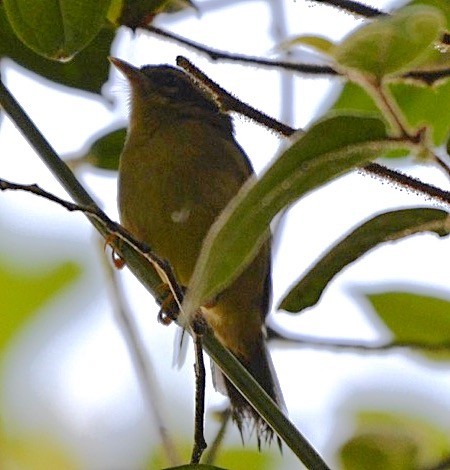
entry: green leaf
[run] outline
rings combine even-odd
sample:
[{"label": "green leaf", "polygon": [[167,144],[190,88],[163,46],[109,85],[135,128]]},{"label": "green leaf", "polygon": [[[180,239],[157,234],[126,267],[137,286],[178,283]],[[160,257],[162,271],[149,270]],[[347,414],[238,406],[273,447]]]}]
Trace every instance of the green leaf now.
[{"label": "green leaf", "polygon": [[352,116],[335,116],[316,124],[286,151],[281,156],[265,173],[259,181],[251,179],[231,202],[212,226],[204,243],[187,293],[185,308],[189,312],[213,297],[237,277],[251,260],[268,235],[269,224],[274,216],[282,209],[307,193],[355,167],[363,164],[375,158],[383,151],[402,144],[389,140],[383,121],[373,118],[364,118]]},{"label": "green leaf", "polygon": [[440,36],[445,26],[445,18],[438,9],[427,6],[412,6],[399,10],[388,17],[381,17],[371,23],[365,25],[353,32],[331,51],[334,58],[343,68],[355,70],[374,77],[379,80],[385,76],[411,67],[420,63],[421,58]]},{"label": "green leaf", "polygon": [[7,264],[0,264],[0,286],[2,310],[2,315],[0,321],[0,352],[1,354],[11,339],[36,312],[41,307],[69,284],[79,277],[82,268],[70,260],[55,267],[50,271],[38,271],[34,273],[17,271]]},{"label": "green leaf", "polygon": [[385,293],[369,294],[367,297],[379,318],[392,333],[396,341],[429,345],[441,345],[450,343],[450,301],[435,297],[403,292],[383,292]]},{"label": "green leaf", "polygon": [[290,39],[280,44],[279,48],[283,50],[288,50],[297,45],[304,46],[311,48],[319,52],[326,54],[336,45],[327,38],[321,36],[313,35],[301,35]]},{"label": "green leaf", "polygon": [[45,436],[45,433],[27,434],[22,434],[17,437],[17,431],[13,437],[0,433],[0,447],[2,451],[0,454],[0,468],[5,470],[8,469],[26,469],[41,470],[54,469],[75,470],[80,468],[80,462],[75,459],[67,450],[64,444],[55,439]]},{"label": "green leaf", "polygon": [[442,104],[450,101],[450,79],[439,83],[432,87],[422,86],[409,83],[394,83],[389,86],[395,99],[411,127],[417,129],[421,127],[426,126],[431,132],[430,136],[434,145],[438,146],[443,144],[448,137],[450,130],[450,109]]},{"label": "green leaf", "polygon": [[89,164],[97,168],[107,170],[114,171],[118,171],[120,156],[124,145],[126,134],[126,128],[121,128],[98,137],[92,142],[88,143],[89,147],[88,151],[84,154],[80,156],[70,157],[66,161],[67,164],[73,168],[85,163]]},{"label": "green leaf", "polygon": [[[434,145],[439,146],[446,142],[450,131],[450,108],[442,105],[442,103],[450,102],[450,80],[439,82],[432,87],[417,83],[404,83],[398,82],[387,85],[398,106],[402,112],[411,128],[416,129],[427,127],[430,131],[430,136]],[[361,113],[372,116],[376,115],[382,117],[371,97],[367,94],[363,88],[354,83],[348,82],[344,87],[339,97],[331,109],[338,112]]]},{"label": "green leaf", "polygon": [[270,450],[265,448],[263,453],[256,450],[241,448],[224,448],[220,453],[217,459],[218,464],[233,470],[247,470],[253,468],[260,470],[269,470],[278,468],[275,462],[274,454],[268,451]]},{"label": "green leaf", "polygon": [[446,20],[446,29],[450,31],[450,3],[446,0],[414,0],[407,4],[409,6],[420,5],[424,5],[434,7],[440,10],[443,15],[445,16]]},{"label": "green leaf", "polygon": [[297,312],[314,305],[318,302],[324,290],[336,274],[370,250],[379,244],[400,239],[424,231],[431,231],[443,236],[448,235],[450,231],[449,214],[443,210],[427,208],[398,210],[384,213],[369,220],[354,230],[320,259],[309,271],[291,290],[282,301],[279,308],[291,312]]},{"label": "green leaf", "polygon": [[341,447],[339,456],[341,461],[343,470],[359,470],[363,468],[367,470],[409,470],[421,468],[430,468],[437,464],[447,456],[450,450],[449,442],[446,431],[421,419],[407,415],[365,411],[358,414],[355,435],[351,438]]},{"label": "green leaf", "polygon": [[110,5],[111,0],[16,0],[4,0],[3,4],[10,23],[15,33],[23,43],[35,52],[49,59],[60,61],[67,61],[87,46],[97,35],[105,23],[106,14]]},{"label": "green leaf", "polygon": [[107,59],[115,32],[111,26],[105,26],[87,47],[73,58],[70,62],[62,63],[44,58],[23,45],[13,32],[6,16],[4,9],[0,4],[0,57],[9,57],[23,67],[57,83],[91,92],[100,93],[101,88],[108,78],[109,68],[109,63]]}]

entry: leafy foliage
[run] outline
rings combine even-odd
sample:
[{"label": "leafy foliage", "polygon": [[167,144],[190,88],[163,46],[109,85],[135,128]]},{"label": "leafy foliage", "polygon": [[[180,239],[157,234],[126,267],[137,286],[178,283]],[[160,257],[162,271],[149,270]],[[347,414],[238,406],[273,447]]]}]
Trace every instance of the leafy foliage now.
[{"label": "leafy foliage", "polygon": [[[71,260],[54,267],[49,271],[39,270],[34,273],[20,271],[5,263],[0,263],[0,290],[2,294],[2,315],[0,331],[0,355],[5,350],[10,341],[39,310],[48,301],[81,275],[80,267]],[[26,295],[18,295],[19,292],[26,293]]]}]

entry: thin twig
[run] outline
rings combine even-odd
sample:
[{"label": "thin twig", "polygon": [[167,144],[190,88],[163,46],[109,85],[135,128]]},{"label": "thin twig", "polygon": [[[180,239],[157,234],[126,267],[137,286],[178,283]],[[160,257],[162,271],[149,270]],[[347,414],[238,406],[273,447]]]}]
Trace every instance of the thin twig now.
[{"label": "thin twig", "polygon": [[316,3],[319,3],[329,5],[363,17],[370,18],[380,16],[384,16],[388,14],[383,11],[355,1],[349,0],[312,0]]},{"label": "thin twig", "polygon": [[203,460],[203,464],[211,465],[215,462],[219,450],[222,444],[226,431],[229,422],[231,417],[231,410],[229,406],[225,410],[220,413],[220,426],[215,438],[210,446],[208,451]]},{"label": "thin twig", "polygon": [[158,385],[153,370],[150,358],[141,339],[138,329],[131,314],[126,307],[124,297],[119,284],[117,273],[107,261],[103,257],[106,273],[111,287],[110,291],[113,298],[113,306],[116,318],[127,345],[130,356],[145,400],[148,408],[152,414],[167,460],[172,466],[179,464],[180,460],[175,446],[168,432],[161,413],[161,408],[162,402]]},{"label": "thin twig", "polygon": [[370,163],[362,168],[362,170],[379,177],[392,183],[397,184],[405,188],[421,194],[446,204],[450,204],[450,193],[427,183],[425,183],[418,179],[395,170],[392,170],[386,167],[376,163]]},{"label": "thin twig", "polygon": [[201,335],[194,332],[193,339],[194,339],[195,355],[195,384],[196,388],[195,399],[195,419],[194,444],[191,459],[191,464],[198,464],[202,455],[207,446],[204,436],[205,395],[205,377],[206,375],[203,354]]},{"label": "thin twig", "polygon": [[435,161],[437,165],[441,168],[448,178],[450,178],[450,169],[449,165],[445,162],[439,157],[435,154],[433,154],[434,161]]},{"label": "thin twig", "polygon": [[[178,43],[202,53],[206,54],[212,61],[221,60],[272,68],[273,69],[281,69],[287,71],[291,71],[307,75],[327,75],[333,77],[341,77],[343,74],[330,65],[322,65],[271,60],[261,58],[226,52],[210,48],[201,44],[162,29],[152,25],[149,25],[141,28],[141,29]],[[431,71],[414,71],[408,72],[398,78],[404,78],[419,81],[431,85],[437,81],[450,76],[450,69],[446,69]],[[442,39],[442,43],[450,44],[450,35],[444,35]]]},{"label": "thin twig", "polygon": [[224,60],[261,66],[266,66],[272,68],[281,68],[285,70],[289,70],[305,74],[324,75],[329,75],[336,76],[341,74],[331,67],[326,65],[306,64],[293,63],[284,61],[275,61],[237,54],[229,53],[207,47],[201,44],[182,37],[171,32],[166,31],[152,25],[140,29],[143,29],[149,32],[184,45],[197,51],[206,54],[213,60]]},{"label": "thin twig", "polygon": [[269,340],[279,340],[286,344],[290,344],[298,346],[303,346],[309,348],[316,348],[332,350],[338,350],[374,353],[399,349],[415,349],[430,352],[445,352],[450,350],[450,341],[438,343],[426,343],[418,341],[394,341],[387,343],[378,344],[374,343],[361,343],[350,340],[343,341],[335,339],[321,340],[311,336],[301,335],[293,335],[288,333],[280,332],[268,326],[267,331]]},{"label": "thin twig", "polygon": [[42,189],[36,184],[27,185],[15,183],[0,179],[0,190],[20,190],[28,192],[56,203],[60,205],[70,212],[81,212],[91,217],[101,224],[106,230],[109,236],[116,237],[124,242],[136,251],[148,261],[156,270],[171,290],[173,297],[181,312],[181,307],[183,296],[182,288],[178,285],[174,274],[169,264],[164,260],[152,252],[146,244],[136,239],[119,224],[108,218],[97,206],[89,207],[76,204],[62,199]]}]

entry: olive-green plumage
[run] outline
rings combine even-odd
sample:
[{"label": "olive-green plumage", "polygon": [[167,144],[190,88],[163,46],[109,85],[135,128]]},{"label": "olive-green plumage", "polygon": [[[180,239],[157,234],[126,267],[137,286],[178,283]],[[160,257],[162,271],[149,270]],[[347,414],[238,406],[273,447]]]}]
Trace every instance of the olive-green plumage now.
[{"label": "olive-green plumage", "polygon": [[[179,283],[183,286],[188,286],[204,238],[213,222],[242,185],[253,173],[247,157],[234,138],[230,117],[219,109],[213,98],[197,87],[181,70],[167,66],[146,66],[139,69],[117,59],[110,59],[129,79],[131,87],[131,111],[129,131],[119,166],[119,208],[122,224],[135,236],[148,244],[155,253],[170,262]],[[271,397],[280,404],[281,400],[264,339],[264,324],[269,306],[271,286],[270,277],[270,246],[267,242],[254,260],[234,283],[202,310],[208,323],[222,344],[235,354]],[[255,419],[258,438],[272,436],[272,431],[229,382],[221,377],[217,370],[216,375],[224,384],[232,405],[234,418],[240,429],[244,418]]]}]

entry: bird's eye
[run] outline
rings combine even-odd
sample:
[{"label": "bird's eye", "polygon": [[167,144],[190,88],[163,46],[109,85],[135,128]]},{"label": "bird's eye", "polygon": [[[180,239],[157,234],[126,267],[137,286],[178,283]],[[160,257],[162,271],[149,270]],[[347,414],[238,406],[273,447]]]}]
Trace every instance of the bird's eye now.
[{"label": "bird's eye", "polygon": [[164,78],[164,85],[169,88],[175,88],[179,86],[179,79],[176,77],[170,74],[167,74]]}]

